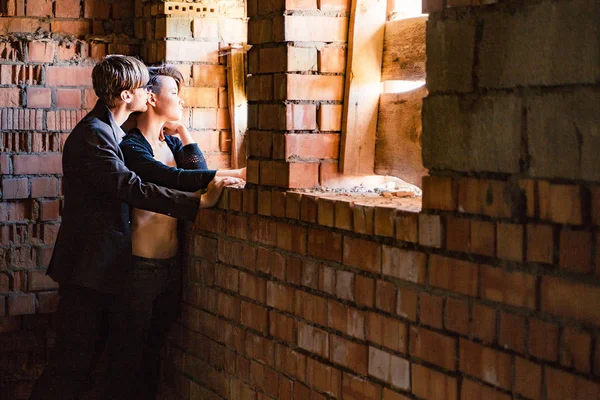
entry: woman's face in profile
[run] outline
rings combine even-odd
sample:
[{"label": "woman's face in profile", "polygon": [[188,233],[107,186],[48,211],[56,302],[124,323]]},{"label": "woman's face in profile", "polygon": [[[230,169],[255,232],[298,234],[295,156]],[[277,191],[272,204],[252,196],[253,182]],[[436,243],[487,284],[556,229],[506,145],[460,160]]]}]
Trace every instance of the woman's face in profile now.
[{"label": "woman's face in profile", "polygon": [[179,96],[178,87],[176,81],[172,77],[164,76],[159,76],[157,80],[157,85],[154,86],[152,94],[155,100],[149,99],[149,103],[153,106],[155,113],[159,115],[164,116],[166,121],[177,121],[182,117],[183,109],[183,101]]}]

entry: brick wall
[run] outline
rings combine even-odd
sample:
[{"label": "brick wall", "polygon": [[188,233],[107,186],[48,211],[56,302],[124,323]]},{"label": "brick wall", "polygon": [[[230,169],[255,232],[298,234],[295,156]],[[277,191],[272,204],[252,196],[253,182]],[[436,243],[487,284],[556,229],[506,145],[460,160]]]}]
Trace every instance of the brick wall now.
[{"label": "brick wall", "polygon": [[[228,190],[217,209],[201,211],[190,244],[183,316],[173,333],[166,354],[165,384],[174,385],[164,398],[241,399],[512,399],[591,399],[600,397],[599,234],[600,190],[596,184],[600,165],[592,153],[597,147],[597,84],[599,75],[597,22],[600,18],[600,5],[592,0],[520,2],[479,2],[431,0],[424,6],[431,13],[427,28],[427,96],[423,110],[423,160],[432,175],[424,179],[423,212],[413,213],[280,190],[318,183],[317,167],[335,160],[322,141],[321,124],[314,121],[326,105],[340,105],[332,75],[299,60],[331,46],[340,54],[345,39],[335,18],[323,8],[332,3],[324,1],[261,1],[257,9],[249,2],[251,53],[251,153],[248,188]],[[308,147],[286,145],[300,139],[316,141]],[[302,156],[281,149],[303,149]],[[349,2],[334,2],[345,10]]]},{"label": "brick wall", "polygon": [[0,19],[0,169],[1,176],[0,220],[0,398],[9,400],[27,398],[33,380],[40,372],[47,358],[48,346],[53,343],[52,315],[58,300],[57,285],[45,275],[60,222],[61,194],[61,150],[65,139],[71,129],[95,103],[96,99],[91,86],[91,69],[95,61],[108,53],[139,54],[139,44],[133,37],[133,2],[79,1],[9,0],[1,3],[2,15]]}]

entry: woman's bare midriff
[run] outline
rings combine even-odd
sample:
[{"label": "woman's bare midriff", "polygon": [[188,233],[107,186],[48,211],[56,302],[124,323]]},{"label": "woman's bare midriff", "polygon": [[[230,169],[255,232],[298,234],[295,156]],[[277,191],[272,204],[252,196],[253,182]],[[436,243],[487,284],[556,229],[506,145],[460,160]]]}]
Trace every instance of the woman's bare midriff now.
[{"label": "woman's bare midriff", "polygon": [[133,255],[146,258],[164,259],[173,257],[177,255],[178,249],[177,219],[164,215],[148,211],[138,209],[134,209],[132,215],[132,251]]}]

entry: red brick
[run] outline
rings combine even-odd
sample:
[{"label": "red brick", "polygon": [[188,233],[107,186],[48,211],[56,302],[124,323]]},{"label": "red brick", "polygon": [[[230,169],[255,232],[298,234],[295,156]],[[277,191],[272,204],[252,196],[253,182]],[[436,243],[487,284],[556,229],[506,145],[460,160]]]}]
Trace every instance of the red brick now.
[{"label": "red brick", "polygon": [[27,2],[27,16],[45,17],[49,16],[53,16],[52,5],[52,1],[48,0],[32,0]]},{"label": "red brick", "polygon": [[377,243],[361,239],[357,239],[346,236],[344,239],[343,260],[344,264],[371,272],[379,273],[381,270],[381,245]]},{"label": "red brick", "polygon": [[320,131],[341,131],[342,123],[342,117],[343,105],[323,104],[319,106],[317,118],[318,127]]},{"label": "red brick", "polygon": [[560,233],[560,242],[559,247],[560,251],[559,260],[559,264],[562,269],[583,273],[591,272],[592,267],[591,263],[592,237],[591,233],[583,231],[572,231],[563,229]]},{"label": "red brick", "polygon": [[303,194],[301,199],[300,206],[300,220],[311,223],[316,223],[318,216],[318,197],[315,195],[307,194]]},{"label": "red brick", "polygon": [[289,192],[285,194],[285,217],[295,219],[300,219],[300,206],[301,202],[302,194],[293,192]]},{"label": "red brick", "polygon": [[36,301],[35,294],[32,293],[28,294],[17,294],[16,293],[8,295],[8,304],[7,309],[10,316],[33,314],[35,313],[35,303]]},{"label": "red brick", "polygon": [[600,288],[596,286],[582,284],[569,282],[557,277],[544,277],[542,280],[541,295],[541,311],[586,322],[597,325],[600,324],[600,309],[597,307],[590,307],[591,304],[599,304],[600,300]]},{"label": "red brick", "polygon": [[297,335],[297,321],[293,318],[280,313],[272,309],[269,314],[269,322],[270,335],[278,339],[286,342],[290,344],[295,344]]},{"label": "red brick", "polygon": [[395,219],[397,212],[397,207],[392,205],[393,206],[376,206],[374,212],[374,234],[380,236],[394,237]]},{"label": "red brick", "polygon": [[308,100],[331,101],[339,101],[343,100],[344,90],[344,77],[340,76],[312,75],[288,74],[286,75],[281,75],[282,80],[276,80],[275,87],[275,99],[284,100]]},{"label": "red brick", "polygon": [[504,312],[500,312],[500,323],[499,344],[504,348],[513,350],[525,355],[525,340],[526,336],[525,319],[524,317]]},{"label": "red brick", "polygon": [[218,65],[193,65],[192,70],[192,78],[194,86],[205,87],[222,87],[226,86],[226,70],[224,66]]},{"label": "red brick", "polygon": [[338,398],[341,391],[342,376],[342,372],[330,366],[328,366],[310,358],[307,358],[307,383],[311,386],[321,391]]},{"label": "red brick", "polygon": [[453,371],[456,370],[456,362],[457,358],[456,349],[456,339],[422,328],[411,326],[410,330],[409,351],[410,355]]},{"label": "red brick", "polygon": [[479,400],[509,400],[512,398],[510,396],[501,392],[495,390],[489,387],[474,381],[468,379],[464,379],[461,384],[460,399]]},{"label": "red brick", "polygon": [[27,94],[27,108],[49,108],[51,105],[51,90],[48,88],[44,88],[28,87],[26,92]]},{"label": "red brick", "polygon": [[356,275],[355,280],[355,289],[354,298],[357,304],[364,306],[371,307],[374,305],[375,291],[375,280],[367,277]]},{"label": "red brick", "polygon": [[468,302],[466,301],[453,298],[447,298],[444,313],[444,327],[447,329],[464,335],[468,335],[469,323],[469,309]]},{"label": "red brick", "polygon": [[56,93],[57,95],[57,107],[64,108],[80,108],[82,103],[81,90],[77,89],[57,89]]},{"label": "red brick", "polygon": [[28,185],[27,178],[7,178],[2,180],[2,198],[6,200],[7,199],[21,199],[29,197],[28,189]]},{"label": "red brick", "polygon": [[98,99],[98,98],[93,90],[94,89],[85,89],[84,92],[84,107],[90,109],[94,107]]},{"label": "red brick", "polygon": [[477,273],[477,265],[473,263],[452,258],[435,255],[429,256],[430,282],[431,285],[466,295],[473,296],[477,295],[477,286],[478,282]]},{"label": "red brick", "polygon": [[304,381],[306,380],[306,369],[307,357],[304,355],[280,344],[276,344],[276,355],[275,359],[276,363],[276,368],[291,376]]},{"label": "red brick", "polygon": [[299,290],[296,293],[296,299],[295,314],[299,317],[312,323],[314,323],[325,327],[328,323],[328,317],[327,300],[328,299]]},{"label": "red brick", "polygon": [[342,389],[343,399],[348,400],[369,400],[381,398],[382,388],[378,385],[350,374],[344,373],[342,381]]},{"label": "red brick", "polygon": [[438,296],[433,296],[424,292],[420,294],[420,320],[421,324],[428,325],[440,329],[442,328],[443,308],[443,298]]},{"label": "red brick", "polygon": [[298,346],[303,349],[316,354],[326,359],[329,359],[329,337],[328,333],[318,328],[306,324],[302,322],[299,322],[298,327]]},{"label": "red brick", "polygon": [[368,374],[376,378],[392,384],[394,386],[405,390],[409,388],[410,380],[410,366],[408,360],[406,360],[373,347],[369,347],[369,355]]},{"label": "red brick", "polygon": [[551,361],[558,361],[559,330],[557,325],[536,319],[530,319],[529,328],[529,353],[536,357]]},{"label": "red brick", "polygon": [[552,184],[550,187],[550,217],[552,221],[559,223],[578,225],[582,224],[582,209],[581,188],[574,185],[564,185]]},{"label": "red brick", "polygon": [[335,225],[335,208],[336,200],[319,197],[318,200],[318,217],[317,215],[318,224],[323,226],[334,227]]},{"label": "red brick", "polygon": [[399,213],[396,217],[396,239],[403,241],[414,243],[418,242],[418,214],[414,213]]},{"label": "red brick", "polygon": [[351,341],[345,339],[335,335],[330,335],[331,344],[330,353],[330,360],[334,363],[344,366],[357,373],[362,374],[367,374],[368,355],[367,346]]},{"label": "red brick", "polygon": [[45,273],[45,271],[30,271],[28,274],[28,290],[32,291],[45,290],[58,289],[58,283],[56,282]]},{"label": "red brick", "polygon": [[470,341],[464,339],[460,339],[460,358],[459,362],[461,371],[470,375],[478,378],[490,384],[509,390],[511,385],[511,357],[508,353],[503,353]]},{"label": "red brick", "polygon": [[339,47],[323,47],[318,54],[318,66],[319,72],[324,73],[344,73],[346,68],[346,49]]},{"label": "red brick", "polygon": [[353,220],[354,232],[358,233],[374,235],[374,207],[372,206],[356,203],[355,202],[353,209]]},{"label": "red brick", "polygon": [[320,159],[333,158],[337,158],[339,151],[339,135],[335,134],[289,134],[281,136],[285,139],[285,153],[283,154],[283,158],[316,158]]},{"label": "red brick", "polygon": [[31,198],[48,197],[58,197],[58,179],[51,177],[30,177],[31,189]]},{"label": "red brick", "polygon": [[[278,41],[307,41],[312,42],[316,41],[329,42],[343,42],[347,40],[348,28],[348,19],[344,17],[314,16],[295,15],[293,16],[287,16],[274,19],[273,24],[273,40]],[[318,29],[307,30],[305,26],[313,26]]]},{"label": "red brick", "polygon": [[[314,130],[317,128],[316,121],[316,106],[313,104],[287,104],[285,111],[285,129],[290,130]],[[292,145],[292,151],[294,148]]]},{"label": "red brick", "polygon": [[92,86],[91,75],[92,67],[64,66],[48,66],[46,69],[46,84],[50,86]]},{"label": "red brick", "polygon": [[541,366],[520,357],[515,357],[515,392],[525,396],[533,400],[539,400],[541,396],[542,371]]},{"label": "red brick", "polygon": [[439,176],[424,176],[422,184],[423,190],[423,209],[433,209],[451,211],[457,210],[457,185],[451,177]]},{"label": "red brick", "polygon": [[545,366],[545,380],[546,384],[547,400],[562,400],[566,399],[575,400],[579,400],[596,399],[600,397],[600,385],[596,383],[566,372]]},{"label": "red brick", "polygon": [[282,222],[277,222],[277,235],[276,244],[279,248],[303,255],[306,254],[307,236],[307,229],[303,227],[292,225]]},{"label": "red brick", "polygon": [[280,310],[289,312],[293,312],[294,308],[295,296],[295,289],[289,286],[287,286],[270,281],[267,284],[267,304],[272,307],[276,308]]},{"label": "red brick", "polygon": [[529,274],[518,272],[511,272],[502,268],[498,268],[482,265],[481,268],[481,284],[482,296],[489,300],[506,303],[518,307],[524,307],[532,309],[535,307],[536,291],[536,280],[535,276]]},{"label": "red brick", "polygon": [[417,364],[412,364],[412,380],[413,384],[412,391],[417,397],[434,400],[457,400],[457,379],[444,374]]},{"label": "red brick", "polygon": [[396,304],[397,299],[396,288],[393,283],[388,282],[381,280],[377,280],[376,287],[376,308],[384,311],[392,314],[397,307]]},{"label": "red brick", "polygon": [[407,288],[401,287],[397,289],[396,313],[400,316],[406,318],[412,321],[416,321],[417,307],[417,294],[414,290]]},{"label": "red brick", "polygon": [[309,255],[333,261],[340,262],[342,261],[342,237],[339,233],[323,230],[311,229],[308,233],[308,253]]},{"label": "red brick", "polygon": [[496,240],[495,233],[495,226],[492,222],[472,220],[470,230],[471,235],[470,240],[471,247],[470,248],[472,253],[495,257],[495,244]]},{"label": "red brick", "polygon": [[56,17],[71,18],[79,18],[81,9],[80,5],[80,1],[76,0],[57,0],[55,4],[56,4]]},{"label": "red brick", "polygon": [[28,60],[31,62],[52,62],[54,58],[55,44],[51,42],[37,41],[33,41],[28,44]]},{"label": "red brick", "polygon": [[239,276],[240,282],[239,287],[239,291],[241,295],[262,303],[266,303],[266,293],[267,281],[262,278],[242,271]]},{"label": "red brick", "polygon": [[524,230],[523,225],[504,223],[498,223],[496,226],[496,236],[497,242],[496,246],[497,252],[497,256],[500,258],[512,261],[521,262],[523,261]]},{"label": "red brick", "polygon": [[444,7],[443,2],[442,0],[424,0],[422,3],[422,12],[427,14],[442,11]]},{"label": "red brick", "polygon": [[20,107],[20,94],[21,92],[19,88],[0,88],[0,107]]},{"label": "red brick", "polygon": [[451,251],[466,252],[470,252],[470,235],[471,237],[470,229],[471,225],[469,219],[452,217],[450,216],[446,218],[446,248]]},{"label": "red brick", "polygon": [[564,327],[562,335],[562,346],[560,346],[560,364],[569,367],[573,367],[578,371],[588,374],[590,370],[591,336],[587,333],[571,327]]},{"label": "red brick", "polygon": [[554,248],[553,241],[553,234],[554,228],[550,225],[538,225],[528,224],[526,233],[527,243],[527,261],[530,261],[544,263],[553,263],[553,252]]},{"label": "red brick", "polygon": [[496,312],[494,309],[478,304],[474,304],[472,310],[471,327],[470,331],[473,336],[480,339],[485,342],[490,343],[494,342],[496,337]]},{"label": "red brick", "polygon": [[52,32],[57,33],[64,33],[73,35],[79,37],[83,37],[90,33],[90,22],[86,20],[55,20],[51,22],[51,28]]},{"label": "red brick", "polygon": [[210,107],[214,108],[218,107],[217,88],[199,87],[184,87],[180,95],[186,106],[191,107]]},{"label": "red brick", "polygon": [[335,200],[335,227],[346,230],[353,230],[353,213],[352,206],[353,208],[353,203],[349,201]]},{"label": "red brick", "polygon": [[242,301],[241,306],[241,323],[246,326],[258,331],[262,332],[266,334],[268,331],[268,309],[252,303]]},{"label": "red brick", "polygon": [[0,154],[0,173],[4,175],[10,174],[10,156],[7,154]]},{"label": "red brick", "polygon": [[273,221],[255,216],[251,216],[249,220],[248,229],[248,236],[251,241],[258,242],[262,244],[271,245],[275,245],[277,237],[276,234],[276,223]]},{"label": "red brick", "polygon": [[335,270],[335,294],[338,298],[346,300],[353,301],[354,299],[355,285],[355,274],[351,272],[347,271],[339,270]]},{"label": "red brick", "polygon": [[373,312],[368,312],[367,331],[367,340],[395,351],[406,352],[408,337],[406,324],[395,319]]},{"label": "red brick", "polygon": [[443,237],[444,233],[440,215],[423,214],[419,214],[418,218],[419,244],[437,248],[441,248],[443,241]]},{"label": "red brick", "polygon": [[412,282],[422,284],[425,280],[426,265],[427,261],[426,254],[424,253],[384,245],[382,248],[382,273],[388,275]]},{"label": "red brick", "polygon": [[37,311],[40,314],[48,314],[55,313],[58,307],[59,297],[58,292],[54,291],[55,292],[42,292],[38,294],[38,298]]},{"label": "red brick", "polygon": [[328,326],[345,334],[360,339],[364,339],[365,335],[365,317],[364,312],[349,307],[336,301],[330,300],[327,302],[328,318]]}]

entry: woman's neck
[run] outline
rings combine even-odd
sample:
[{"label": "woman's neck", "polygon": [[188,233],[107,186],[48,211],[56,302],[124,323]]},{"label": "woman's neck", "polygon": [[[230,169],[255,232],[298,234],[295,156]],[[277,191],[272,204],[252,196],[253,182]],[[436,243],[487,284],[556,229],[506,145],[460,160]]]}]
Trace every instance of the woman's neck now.
[{"label": "woman's neck", "polygon": [[165,121],[150,114],[151,113],[146,112],[141,115],[138,120],[137,127],[142,134],[151,145],[160,142],[162,137],[161,132]]}]

